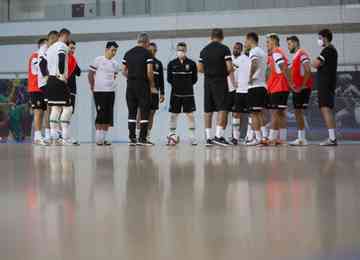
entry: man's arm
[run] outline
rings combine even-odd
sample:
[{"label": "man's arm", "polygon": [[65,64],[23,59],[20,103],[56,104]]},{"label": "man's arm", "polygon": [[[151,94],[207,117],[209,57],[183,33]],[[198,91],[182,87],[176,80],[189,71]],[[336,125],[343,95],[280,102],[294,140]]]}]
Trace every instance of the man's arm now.
[{"label": "man's arm", "polygon": [[234,69],[233,65],[232,60],[226,60],[226,64],[227,70],[228,75],[232,74],[233,71],[234,73]]},{"label": "man's arm", "polygon": [[159,81],[160,87],[159,85],[160,95],[164,96],[165,94],[164,81],[164,77],[163,66],[161,62],[160,61],[159,72]]},{"label": "man's arm", "polygon": [[254,76],[257,71],[259,67],[259,63],[257,59],[252,59],[251,62],[250,72],[249,79],[249,84],[253,84],[252,83],[254,79]]},{"label": "man's arm", "polygon": [[60,80],[64,81],[66,80],[64,76],[65,70],[65,65],[66,57],[65,53],[62,53],[62,52],[58,54],[59,63],[58,64],[58,69],[60,74],[59,77]]},{"label": "man's arm", "polygon": [[79,76],[77,77],[81,76],[81,70],[79,66],[78,65],[77,63],[76,65],[75,72],[74,72],[76,76]]},{"label": "man's arm", "polygon": [[194,86],[197,82],[198,80],[198,72],[197,67],[195,61],[192,66],[193,67],[192,70],[192,82]]},{"label": "man's arm", "polygon": [[39,66],[41,74],[45,77],[48,76],[47,61],[47,60],[42,57],[40,57],[40,61]]},{"label": "man's arm", "polygon": [[283,73],[287,80],[289,84],[290,89],[295,92],[299,92],[295,89],[294,84],[292,78],[290,69],[287,67],[285,63],[281,63],[280,65],[279,63],[279,66],[281,70],[282,74]]},{"label": "man's arm", "polygon": [[90,88],[92,92],[94,91],[94,87],[95,79],[96,72],[92,70],[90,70],[88,74],[88,83],[89,81]]},{"label": "man's arm", "polygon": [[311,68],[310,66],[310,62],[305,62],[307,63],[303,63],[304,69],[304,78],[302,84],[302,88],[306,88],[305,87],[309,80],[312,76]]},{"label": "man's arm", "polygon": [[158,92],[155,86],[154,75],[153,63],[147,63],[147,76],[151,92],[151,93],[155,94],[159,93]]},{"label": "man's arm", "polygon": [[197,65],[197,69],[199,73],[204,73],[204,67],[203,63],[198,63]]}]

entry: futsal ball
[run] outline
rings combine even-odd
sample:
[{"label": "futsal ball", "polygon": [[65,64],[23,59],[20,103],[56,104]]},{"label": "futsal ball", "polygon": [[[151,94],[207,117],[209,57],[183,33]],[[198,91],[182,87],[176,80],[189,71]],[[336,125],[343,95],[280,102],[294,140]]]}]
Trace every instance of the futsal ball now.
[{"label": "futsal ball", "polygon": [[173,146],[179,143],[180,141],[180,139],[178,135],[174,134],[170,134],[167,136],[168,144],[168,145],[172,145]]}]

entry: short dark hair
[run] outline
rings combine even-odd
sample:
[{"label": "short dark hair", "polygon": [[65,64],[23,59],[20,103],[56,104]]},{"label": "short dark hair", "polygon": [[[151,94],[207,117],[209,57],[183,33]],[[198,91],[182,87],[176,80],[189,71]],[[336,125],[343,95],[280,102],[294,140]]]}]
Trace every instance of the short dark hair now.
[{"label": "short dark hair", "polygon": [[317,34],[323,37],[324,38],[328,39],[329,42],[331,42],[333,38],[333,34],[331,30],[327,29],[324,29],[322,30]]},{"label": "short dark hair", "polygon": [[70,35],[71,34],[70,30],[69,30],[65,28],[64,28],[60,30],[59,35],[68,34]]},{"label": "short dark hair", "polygon": [[300,41],[298,37],[296,36],[290,36],[289,38],[288,36],[286,40],[289,41],[295,42],[299,45],[300,45]]},{"label": "short dark hair", "polygon": [[257,33],[255,32],[249,32],[248,34],[247,32],[246,38],[250,39],[256,42],[257,44],[259,41],[259,37]]},{"label": "short dark hair", "polygon": [[220,40],[224,39],[224,33],[222,29],[220,28],[214,28],[213,30],[212,28],[211,37],[213,39],[220,39]]},{"label": "short dark hair", "polygon": [[180,47],[187,48],[187,44],[184,42],[179,42],[177,45],[177,47]]},{"label": "short dark hair", "polygon": [[234,46],[235,45],[241,46],[240,47],[242,50],[243,48],[243,44],[240,42],[235,42]]},{"label": "short dark hair", "polygon": [[154,42],[152,42],[148,45],[154,47],[156,50],[157,48],[157,44]]},{"label": "short dark hair", "polygon": [[109,49],[112,47],[116,48],[116,49],[120,46],[114,41],[110,41],[106,43],[106,48]]},{"label": "short dark hair", "polygon": [[37,41],[39,42],[37,42],[39,47],[45,43],[46,41],[47,43],[47,38],[41,38]]},{"label": "short dark hair", "polygon": [[71,45],[76,45],[76,42],[74,40],[70,40],[68,43],[68,45],[73,44]]},{"label": "short dark hair", "polygon": [[50,37],[52,35],[59,35],[59,32],[55,30],[53,30],[48,33],[48,37]]},{"label": "short dark hair", "polygon": [[278,46],[280,43],[280,39],[278,35],[274,33],[270,33],[272,34],[269,34],[268,33],[267,38],[274,40],[275,40],[275,41],[277,44]]}]

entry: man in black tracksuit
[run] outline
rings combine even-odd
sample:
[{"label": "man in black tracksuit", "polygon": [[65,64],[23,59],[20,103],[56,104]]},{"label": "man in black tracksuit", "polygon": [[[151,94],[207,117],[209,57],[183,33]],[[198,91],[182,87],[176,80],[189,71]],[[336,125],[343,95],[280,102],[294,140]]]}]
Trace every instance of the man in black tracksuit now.
[{"label": "man in black tracksuit", "polygon": [[195,121],[193,113],[196,109],[194,94],[194,84],[196,84],[198,78],[197,75],[197,67],[195,62],[187,57],[186,54],[187,48],[186,43],[182,42],[177,44],[177,58],[173,60],[168,64],[167,71],[167,81],[171,84],[172,88],[169,113],[171,113],[170,122],[170,132],[169,136],[176,134],[177,123],[178,115],[181,113],[185,113],[187,117],[189,126],[191,145],[197,145],[197,142],[195,138]]}]

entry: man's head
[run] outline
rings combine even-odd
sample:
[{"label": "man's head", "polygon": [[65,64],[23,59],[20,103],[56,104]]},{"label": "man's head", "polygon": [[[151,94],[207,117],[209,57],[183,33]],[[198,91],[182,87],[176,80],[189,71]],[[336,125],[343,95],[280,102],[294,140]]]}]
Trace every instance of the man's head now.
[{"label": "man's head", "polygon": [[38,48],[40,49],[43,45],[47,45],[48,41],[47,38],[42,38],[38,40]]},{"label": "man's head", "polygon": [[152,56],[155,57],[157,52],[157,46],[155,42],[151,42],[149,45],[149,50]]},{"label": "man's head", "polygon": [[75,53],[76,47],[76,42],[72,40],[70,40],[68,44],[70,54],[74,55],[73,54]]},{"label": "man's head", "polygon": [[211,36],[211,40],[213,41],[217,41],[222,42],[224,38],[224,34],[222,29],[218,28],[214,28],[213,30],[212,28]]},{"label": "man's head", "polygon": [[272,33],[267,35],[267,43],[266,41],[268,51],[271,51],[277,47],[281,46],[280,45],[280,40],[278,35],[274,33]]},{"label": "man's head", "polygon": [[60,30],[59,35],[59,40],[64,43],[68,43],[70,41],[70,37],[71,33],[68,29],[64,28]]},{"label": "man's head", "polygon": [[145,48],[148,48],[150,44],[150,38],[148,34],[144,32],[142,33],[140,33],[137,37],[137,41],[138,45],[139,45]]},{"label": "man's head", "polygon": [[186,56],[187,50],[187,46],[185,42],[179,42],[177,45],[176,49],[177,51],[177,57],[180,59],[184,59]]},{"label": "man's head", "polygon": [[52,32],[51,30],[48,34],[48,45],[50,46],[56,42],[58,41],[59,36],[59,32],[54,30]]},{"label": "man's head", "polygon": [[329,45],[332,41],[333,37],[333,32],[328,29],[322,29],[318,34],[318,43],[320,47],[324,47]]},{"label": "man's head", "polygon": [[292,52],[292,54],[296,52],[300,47],[300,42],[298,37],[296,36],[291,36],[287,38],[288,49],[291,54]]},{"label": "man's head", "polygon": [[253,32],[248,32],[250,33],[247,33],[245,41],[245,49],[248,50],[253,48],[257,46],[259,41],[259,37],[257,33]]},{"label": "man's head", "polygon": [[236,42],[233,47],[233,56],[236,57],[240,56],[243,50],[243,44],[240,42]]},{"label": "man's head", "polygon": [[117,50],[119,46],[115,41],[110,41],[106,43],[105,56],[107,59],[111,59],[114,58],[117,52]]}]

